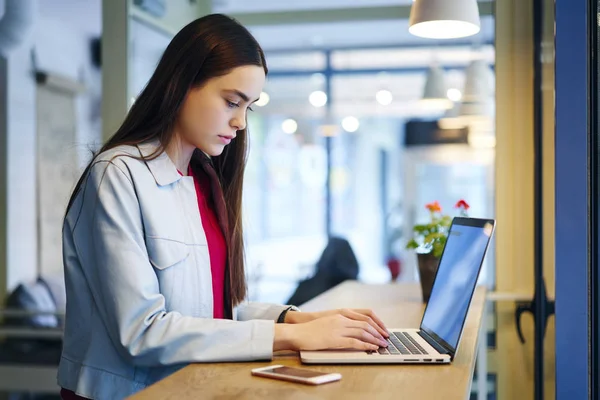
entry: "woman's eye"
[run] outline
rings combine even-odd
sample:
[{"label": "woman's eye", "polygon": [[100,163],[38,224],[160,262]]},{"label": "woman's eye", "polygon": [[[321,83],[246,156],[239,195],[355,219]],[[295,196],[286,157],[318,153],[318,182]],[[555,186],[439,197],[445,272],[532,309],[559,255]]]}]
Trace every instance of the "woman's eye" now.
[{"label": "woman's eye", "polygon": [[252,112],[255,110],[251,107],[248,107],[248,110]]},{"label": "woman's eye", "polygon": [[233,102],[226,100],[227,104],[229,108],[234,108],[239,106],[239,105]]}]

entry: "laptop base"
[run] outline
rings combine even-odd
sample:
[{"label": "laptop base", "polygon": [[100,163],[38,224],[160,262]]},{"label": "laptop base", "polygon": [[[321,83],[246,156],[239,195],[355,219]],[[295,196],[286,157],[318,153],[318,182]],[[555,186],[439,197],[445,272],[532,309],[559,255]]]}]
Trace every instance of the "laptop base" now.
[{"label": "laptop base", "polygon": [[431,346],[417,334],[418,329],[387,329],[391,332],[405,332],[410,334],[426,350],[428,354],[400,354],[396,355],[388,354],[384,355],[380,354],[376,351],[371,353],[365,351],[347,350],[305,351],[301,351],[300,354],[301,361],[306,364],[447,364],[451,362],[451,357],[447,354],[441,354]]}]

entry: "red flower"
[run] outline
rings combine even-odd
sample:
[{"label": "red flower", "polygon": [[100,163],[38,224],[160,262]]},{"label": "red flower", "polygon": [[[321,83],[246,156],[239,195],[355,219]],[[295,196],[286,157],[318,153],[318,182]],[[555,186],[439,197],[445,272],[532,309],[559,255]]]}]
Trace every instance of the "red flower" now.
[{"label": "red flower", "polygon": [[456,203],[455,208],[464,209],[465,211],[469,209],[470,208],[469,204],[466,201],[461,199]]},{"label": "red flower", "polygon": [[427,203],[425,207],[431,212],[441,212],[442,210],[441,206],[438,201],[434,201],[434,202],[428,204]]}]

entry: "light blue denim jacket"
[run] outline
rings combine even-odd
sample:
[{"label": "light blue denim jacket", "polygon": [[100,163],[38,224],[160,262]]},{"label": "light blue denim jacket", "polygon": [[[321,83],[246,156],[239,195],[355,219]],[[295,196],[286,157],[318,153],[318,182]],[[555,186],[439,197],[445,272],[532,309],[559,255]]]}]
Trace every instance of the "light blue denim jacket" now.
[{"label": "light blue denim jacket", "polygon": [[214,362],[268,360],[272,358],[275,322],[285,306],[257,303],[245,303],[234,309],[234,320],[212,320],[213,306],[211,270],[206,237],[202,227],[193,178],[180,176],[166,153],[151,162],[139,161],[126,155],[150,155],[156,148],[157,142],[137,147],[122,146],[102,154],[95,161],[86,181],[67,215],[63,230],[63,251],[67,300],[64,346],[58,372],[58,384],[82,396],[95,399],[121,399],[138,391],[192,362]]}]

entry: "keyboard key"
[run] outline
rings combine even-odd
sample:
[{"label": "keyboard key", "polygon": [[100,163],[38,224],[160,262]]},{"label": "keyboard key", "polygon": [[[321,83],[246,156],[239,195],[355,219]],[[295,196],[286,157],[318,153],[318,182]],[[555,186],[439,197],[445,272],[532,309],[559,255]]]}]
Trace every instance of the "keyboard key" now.
[{"label": "keyboard key", "polygon": [[407,348],[411,355],[412,354],[424,354],[424,352],[422,352],[408,339],[405,336],[403,332],[398,332],[400,333],[394,333],[394,336]]},{"label": "keyboard key", "polygon": [[411,354],[409,350],[398,340],[394,338],[396,340],[392,340],[392,343],[394,347],[398,349],[401,353],[402,354]]},{"label": "keyboard key", "polygon": [[414,345],[415,346],[423,353],[421,354],[427,354],[427,353],[423,347],[416,341],[417,340],[410,335],[406,334],[405,335]]}]

